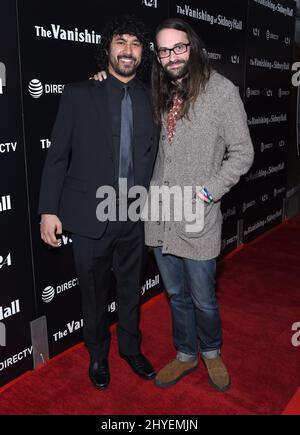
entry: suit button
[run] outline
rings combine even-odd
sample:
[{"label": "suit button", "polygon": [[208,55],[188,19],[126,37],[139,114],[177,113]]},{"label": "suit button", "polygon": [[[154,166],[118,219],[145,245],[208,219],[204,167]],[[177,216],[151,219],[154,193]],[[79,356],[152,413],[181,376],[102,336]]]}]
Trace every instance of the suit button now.
[{"label": "suit button", "polygon": [[164,185],[168,185],[167,186],[169,185],[169,181],[164,181]]},{"label": "suit button", "polygon": [[166,137],[165,135],[162,135],[161,140],[164,141],[165,141]]}]

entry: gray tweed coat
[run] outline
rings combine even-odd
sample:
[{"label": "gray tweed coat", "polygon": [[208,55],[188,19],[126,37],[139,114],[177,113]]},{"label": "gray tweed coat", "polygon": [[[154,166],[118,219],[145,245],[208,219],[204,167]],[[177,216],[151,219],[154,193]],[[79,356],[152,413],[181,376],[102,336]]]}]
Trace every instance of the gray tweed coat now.
[{"label": "gray tweed coat", "polygon": [[[213,203],[204,206],[204,226],[202,230],[197,232],[187,232],[184,220],[165,222],[161,220],[155,222],[145,221],[145,240],[147,245],[154,247],[161,246],[163,253],[196,260],[205,260],[214,258],[219,255],[221,247],[221,238],[222,216],[220,208],[220,200],[239,180],[241,175],[246,174],[253,162],[254,152],[249,132],[246,113],[237,87],[229,80],[214,70],[205,89],[199,96],[189,116],[190,120],[183,119],[178,121],[173,142],[169,144],[166,131],[165,120],[162,126],[158,153],[150,186],[182,186],[205,186],[213,198]],[[228,151],[227,159],[223,160],[226,146]],[[162,200],[157,208],[163,207]],[[151,196],[150,189],[149,200]]]}]

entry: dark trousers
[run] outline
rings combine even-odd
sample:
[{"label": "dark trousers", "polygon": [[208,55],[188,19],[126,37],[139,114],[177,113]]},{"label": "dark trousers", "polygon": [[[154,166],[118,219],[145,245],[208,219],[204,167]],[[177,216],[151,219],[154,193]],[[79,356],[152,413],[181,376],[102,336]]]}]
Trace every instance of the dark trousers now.
[{"label": "dark trousers", "polygon": [[111,269],[112,267],[116,280],[118,322],[117,327],[117,334],[120,353],[127,355],[135,355],[140,353],[139,308],[141,271],[144,260],[145,251],[143,222],[135,222],[127,221],[125,222],[109,222],[105,234],[99,239],[91,239],[74,234],[72,235],[74,259],[82,297],[83,327],[84,340],[92,358],[106,358],[109,352],[110,336],[108,313],[109,296],[111,285]]}]

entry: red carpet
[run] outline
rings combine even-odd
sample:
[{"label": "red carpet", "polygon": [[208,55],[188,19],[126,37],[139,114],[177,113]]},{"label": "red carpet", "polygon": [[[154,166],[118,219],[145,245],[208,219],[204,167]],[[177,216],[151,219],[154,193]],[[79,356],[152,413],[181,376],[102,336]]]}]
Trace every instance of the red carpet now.
[{"label": "red carpet", "polygon": [[285,415],[300,415],[300,389],[299,387],[296,393],[286,407],[282,414]]},{"label": "red carpet", "polygon": [[[218,295],[223,323],[224,344],[222,350],[223,357],[228,366],[232,379],[232,388],[224,393],[215,392],[208,384],[204,366],[200,362],[198,370],[181,380],[176,386],[162,390],[155,387],[153,383],[138,379],[123,360],[118,357],[114,332],[110,354],[111,384],[108,390],[100,392],[92,386],[87,376],[88,356],[84,347],[80,345],[52,360],[41,368],[24,376],[0,393],[0,414],[198,414],[279,414],[284,411],[300,385],[300,348],[292,345],[292,323],[300,321],[300,220],[291,220],[223,260],[219,265]],[[175,356],[171,338],[170,310],[165,296],[161,295],[143,307],[141,326],[143,333],[143,350],[157,370]]]}]

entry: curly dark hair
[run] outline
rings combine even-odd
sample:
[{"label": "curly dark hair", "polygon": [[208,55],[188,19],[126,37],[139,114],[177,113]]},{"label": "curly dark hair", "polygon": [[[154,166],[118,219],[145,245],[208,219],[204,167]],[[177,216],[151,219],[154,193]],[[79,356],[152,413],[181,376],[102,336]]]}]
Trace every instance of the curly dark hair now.
[{"label": "curly dark hair", "polygon": [[141,62],[137,70],[137,75],[142,81],[148,78],[150,73],[152,60],[153,60],[154,54],[150,48],[150,34],[143,21],[134,15],[125,14],[114,18],[107,22],[101,34],[101,43],[97,46],[95,54],[96,63],[99,69],[100,70],[108,70],[108,53],[112,39],[116,35],[128,34],[136,37],[142,43],[143,49]]}]

